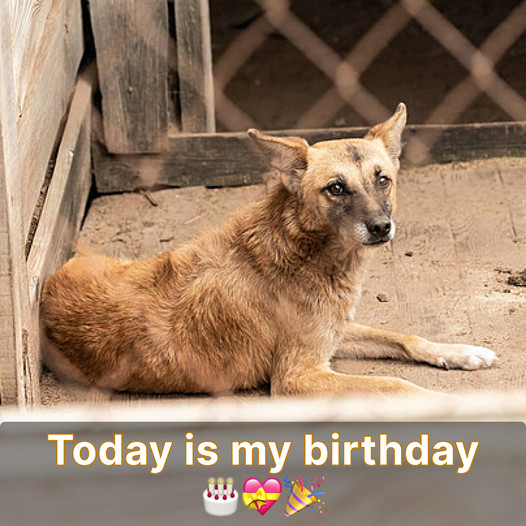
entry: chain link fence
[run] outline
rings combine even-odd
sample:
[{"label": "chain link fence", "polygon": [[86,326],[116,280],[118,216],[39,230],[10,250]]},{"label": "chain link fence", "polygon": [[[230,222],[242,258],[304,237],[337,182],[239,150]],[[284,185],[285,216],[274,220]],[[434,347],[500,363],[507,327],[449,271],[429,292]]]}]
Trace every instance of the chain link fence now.
[{"label": "chain link fence", "polygon": [[[244,65],[263,45],[270,38],[278,34],[292,45],[329,80],[331,85],[295,122],[295,128],[316,128],[329,126],[344,106],[348,106],[368,124],[374,124],[388,117],[392,112],[362,82],[363,77],[373,63],[414,20],[428,35],[466,70],[465,76],[453,86],[431,111],[423,124],[435,123],[439,120],[452,125],[482,92],[513,121],[526,121],[526,98],[496,72],[496,65],[526,31],[526,0],[517,4],[503,20],[498,23],[478,48],[429,0],[400,0],[392,3],[372,25],[366,28],[344,58],[300,18],[292,9],[289,0],[254,0],[261,11],[237,36],[216,60],[214,71],[216,118],[226,130],[236,131],[259,125],[257,120],[227,95],[227,87]],[[406,156],[415,162],[424,159],[440,136],[441,130],[429,128],[414,134],[406,147]],[[360,9],[356,6],[349,5],[349,9]],[[276,73],[280,69],[276,63]]]}]

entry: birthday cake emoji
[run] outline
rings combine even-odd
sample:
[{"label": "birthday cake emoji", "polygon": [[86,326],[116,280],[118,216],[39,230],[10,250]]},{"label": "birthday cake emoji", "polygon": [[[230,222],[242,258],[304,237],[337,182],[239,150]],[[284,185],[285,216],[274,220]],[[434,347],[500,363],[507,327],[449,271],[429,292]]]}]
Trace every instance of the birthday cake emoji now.
[{"label": "birthday cake emoji", "polygon": [[221,478],[218,478],[217,482],[211,477],[208,482],[208,488],[203,492],[204,506],[206,512],[211,515],[218,516],[227,516],[236,513],[239,497],[238,493],[233,486],[233,478],[228,478],[226,482]]}]

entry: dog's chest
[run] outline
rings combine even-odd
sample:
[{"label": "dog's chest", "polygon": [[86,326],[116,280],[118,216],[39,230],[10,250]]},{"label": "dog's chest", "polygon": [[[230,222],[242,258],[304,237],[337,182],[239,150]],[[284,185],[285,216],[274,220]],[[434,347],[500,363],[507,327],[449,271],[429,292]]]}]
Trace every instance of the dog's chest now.
[{"label": "dog's chest", "polygon": [[361,284],[349,288],[335,290],[329,282],[323,286],[313,287],[300,293],[296,292],[294,299],[295,306],[294,311],[301,321],[300,325],[306,334],[312,331],[312,338],[317,340],[320,336],[324,343],[320,346],[330,349],[339,341],[344,327],[349,320],[354,318],[356,307],[361,295]]},{"label": "dog's chest", "polygon": [[329,285],[325,287],[324,302],[327,306],[327,310],[330,311],[330,315],[333,319],[343,323],[354,318],[357,306],[361,296],[362,290],[362,285],[361,280],[352,280],[340,278],[330,280]]},{"label": "dog's chest", "polygon": [[355,317],[357,307],[362,295],[362,284],[360,283],[355,292],[352,296],[351,299],[351,305],[348,311],[347,317],[347,321],[353,321]]}]

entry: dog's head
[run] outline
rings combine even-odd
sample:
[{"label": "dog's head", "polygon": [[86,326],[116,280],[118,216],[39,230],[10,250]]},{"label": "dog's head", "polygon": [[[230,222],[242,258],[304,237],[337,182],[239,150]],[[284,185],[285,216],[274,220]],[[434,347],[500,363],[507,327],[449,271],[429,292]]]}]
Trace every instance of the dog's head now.
[{"label": "dog's head", "polygon": [[363,139],[350,139],[323,141],[310,146],[304,139],[297,137],[272,137],[251,128],[248,133],[262,152],[268,163],[279,175],[281,182],[302,206],[298,207],[299,219],[305,228],[315,231],[331,231],[347,244],[380,245],[394,238],[395,226],[391,216],[395,209],[396,181],[401,150],[401,135],[406,122],[406,106],[401,103],[392,117],[385,122],[374,126]]}]

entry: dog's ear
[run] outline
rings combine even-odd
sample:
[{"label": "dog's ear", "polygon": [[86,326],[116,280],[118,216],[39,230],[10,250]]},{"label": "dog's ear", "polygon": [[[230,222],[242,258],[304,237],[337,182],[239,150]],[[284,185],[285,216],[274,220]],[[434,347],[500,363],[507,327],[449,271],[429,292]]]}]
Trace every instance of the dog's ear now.
[{"label": "dog's ear", "polygon": [[269,165],[278,172],[283,183],[291,192],[295,192],[303,174],[307,168],[308,162],[308,151],[309,145],[304,139],[297,137],[277,137],[266,135],[255,129],[249,129],[248,134],[258,147]]},{"label": "dog's ear", "polygon": [[407,113],[405,103],[400,103],[397,108],[394,114],[386,121],[373,127],[368,133],[365,138],[368,139],[381,139],[389,155],[395,164],[399,163],[399,159],[402,147],[401,137],[407,120]]}]

